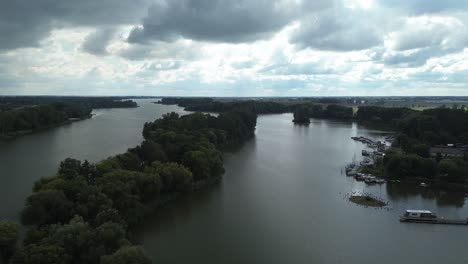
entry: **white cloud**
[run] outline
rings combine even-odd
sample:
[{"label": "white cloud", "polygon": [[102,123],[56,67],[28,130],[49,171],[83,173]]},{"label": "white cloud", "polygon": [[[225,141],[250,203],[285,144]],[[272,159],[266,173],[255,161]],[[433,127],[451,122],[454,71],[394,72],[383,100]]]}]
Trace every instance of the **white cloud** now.
[{"label": "white cloud", "polygon": [[[17,22],[17,29],[38,22],[38,28],[23,32],[31,35],[18,34],[0,45],[0,94],[60,94],[91,95],[118,94],[236,96],[365,95],[466,95],[468,78],[468,10],[457,2],[429,1],[425,9],[399,0],[393,6],[384,0],[346,0],[324,1],[287,0],[275,1],[228,1],[225,7],[222,1],[199,1],[183,0],[159,1],[145,14],[150,4],[147,0],[139,0],[148,7],[126,13],[117,6],[112,7],[122,18],[111,18],[102,10],[90,11],[88,6],[77,3],[63,6],[67,11],[62,15],[51,11],[50,17],[43,17],[32,11],[30,20]],[[88,14],[80,16],[72,11],[88,10]],[[11,34],[10,30],[0,29],[0,33]],[[134,35],[141,31],[143,35],[136,39]],[[157,32],[151,29],[154,24],[158,25]],[[154,9],[162,4],[164,9]],[[127,2],[123,7],[132,8]],[[193,4],[193,13],[188,9]]]}]

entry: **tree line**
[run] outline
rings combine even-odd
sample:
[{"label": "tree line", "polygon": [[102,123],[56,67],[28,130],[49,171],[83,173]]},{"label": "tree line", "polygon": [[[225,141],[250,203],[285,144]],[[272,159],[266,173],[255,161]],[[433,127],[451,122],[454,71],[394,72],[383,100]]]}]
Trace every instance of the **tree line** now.
[{"label": "tree line", "polygon": [[330,104],[325,106],[320,104],[312,104],[305,104],[297,105],[293,106],[293,118],[294,116],[293,122],[298,123],[309,123],[311,118],[337,119],[345,120],[349,120],[353,118],[353,109],[350,107],[334,104]]},{"label": "tree line", "polygon": [[185,108],[185,110],[190,111],[220,112],[224,112],[236,110],[249,111],[254,113],[259,114],[282,113],[291,112],[291,107],[288,105],[282,103],[270,101],[256,100],[248,100],[220,101],[216,101],[211,98],[185,98],[170,97],[166,98],[161,98],[160,104],[170,105],[174,104]]},{"label": "tree line", "polygon": [[145,124],[143,130],[144,141],[139,145],[123,153],[94,164],[69,158],[62,161],[55,176],[41,179],[34,184],[33,192],[27,199],[21,214],[21,221],[28,229],[20,247],[16,248],[18,237],[18,225],[6,221],[0,222],[0,253],[9,263],[20,264],[59,263],[63,264],[86,263],[112,263],[145,264],[151,262],[141,247],[133,245],[129,238],[131,228],[141,224],[146,216],[178,195],[218,181],[224,172],[223,164],[222,149],[229,144],[238,144],[253,136],[257,117],[254,113],[242,111],[221,113],[218,117],[200,113],[181,116],[175,113],[166,114],[160,119]]},{"label": "tree line", "polygon": [[134,97],[93,97],[71,96],[0,96],[0,110],[5,111],[24,107],[28,107],[42,105],[49,105],[55,103],[62,103],[84,105],[93,109],[104,108],[114,108],[135,107],[138,105],[133,101],[129,99]]},{"label": "tree line", "polygon": [[34,131],[62,124],[71,120],[72,119],[82,119],[89,118],[93,109],[102,108],[136,107],[138,105],[133,101],[116,101],[108,99],[100,99],[91,99],[88,101],[85,100],[77,102],[56,102],[31,106],[18,106],[0,111],[0,137],[7,138]]}]

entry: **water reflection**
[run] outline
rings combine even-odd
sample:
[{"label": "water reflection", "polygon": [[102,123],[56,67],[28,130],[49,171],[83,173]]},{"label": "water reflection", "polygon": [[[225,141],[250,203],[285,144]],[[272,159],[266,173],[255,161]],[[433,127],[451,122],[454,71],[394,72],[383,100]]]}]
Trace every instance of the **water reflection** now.
[{"label": "water reflection", "polygon": [[451,207],[462,208],[465,203],[465,197],[464,193],[454,192],[449,192],[437,189],[425,187],[418,186],[417,184],[395,183],[387,183],[386,186],[386,190],[388,195],[390,199],[394,201],[403,200],[407,200],[411,198],[421,198],[425,200],[431,201],[435,200],[437,206],[444,207]]}]

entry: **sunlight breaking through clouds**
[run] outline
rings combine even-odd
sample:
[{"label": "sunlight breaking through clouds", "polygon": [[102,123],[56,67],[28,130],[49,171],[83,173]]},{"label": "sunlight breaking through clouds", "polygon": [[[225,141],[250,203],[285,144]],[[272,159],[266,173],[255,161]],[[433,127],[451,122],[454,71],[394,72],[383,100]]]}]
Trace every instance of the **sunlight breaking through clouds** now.
[{"label": "sunlight breaking through clouds", "polygon": [[[273,95],[277,96],[370,95],[468,95],[467,79],[468,7],[463,1],[423,1],[349,0],[319,1],[279,0],[275,1],[231,0],[202,1],[188,0],[145,0],[133,1],[119,0],[118,5],[111,1],[102,1],[91,9],[89,1],[72,1],[56,3],[54,8],[46,6],[55,1],[20,1],[0,4],[0,94],[32,94],[103,95],[115,93],[133,95],[205,95],[226,96]],[[21,8],[28,4],[27,11]]]}]

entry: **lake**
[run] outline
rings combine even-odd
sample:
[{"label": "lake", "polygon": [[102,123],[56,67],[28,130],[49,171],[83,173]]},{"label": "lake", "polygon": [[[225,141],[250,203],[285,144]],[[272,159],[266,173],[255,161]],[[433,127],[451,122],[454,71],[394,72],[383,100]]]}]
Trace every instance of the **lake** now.
[{"label": "lake", "polygon": [[[357,124],[314,119],[308,127],[293,125],[291,114],[259,116],[255,138],[245,143],[237,150],[225,154],[226,173],[221,183],[185,197],[170,204],[148,219],[139,234],[139,239],[155,263],[389,263],[468,263],[468,252],[464,250],[468,242],[468,227],[401,223],[397,219],[405,209],[430,209],[445,217],[468,217],[464,195],[434,191],[428,188],[398,184],[368,186],[342,174],[342,168],[354,158],[361,159],[361,150],[366,146],[350,139],[351,136],[382,137],[382,132],[361,128]],[[180,107],[151,104],[151,100],[138,100],[141,108],[98,110],[93,118],[0,144],[0,196],[2,203],[0,218],[16,218],[34,181],[42,176],[52,175],[56,170],[59,162],[68,156],[96,161],[121,152],[140,143],[143,124],[171,111],[183,112]],[[365,208],[349,202],[345,196],[353,192],[370,193],[390,202],[387,209]]]}]

